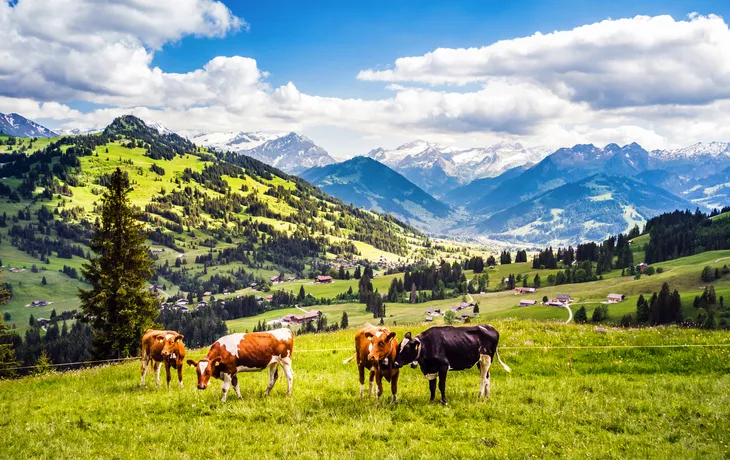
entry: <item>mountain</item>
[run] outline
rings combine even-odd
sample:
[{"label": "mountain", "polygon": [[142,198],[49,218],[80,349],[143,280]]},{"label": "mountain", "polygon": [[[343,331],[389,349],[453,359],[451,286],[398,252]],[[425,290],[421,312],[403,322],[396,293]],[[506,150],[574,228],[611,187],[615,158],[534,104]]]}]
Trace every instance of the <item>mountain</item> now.
[{"label": "mountain", "polygon": [[297,174],[313,167],[319,167],[332,164],[337,162],[326,151],[304,136],[291,132],[289,134],[266,141],[257,147],[241,151],[245,154],[291,174]]},{"label": "mountain", "polygon": [[[320,273],[337,258],[397,261],[400,257],[419,260],[427,257],[426,239],[421,232],[394,217],[354,208],[298,177],[292,176],[244,154],[205,150],[177,134],[163,134],[135,116],[118,117],[96,136],[68,136],[58,140],[40,143],[42,147],[28,147],[29,139],[19,141],[33,152],[16,153],[18,143],[0,143],[0,179],[0,192],[0,198],[24,210],[22,227],[8,222],[0,215],[0,260],[14,268],[27,260],[29,269],[20,276],[8,270],[3,281],[37,287],[29,290],[15,289],[7,307],[13,310],[12,324],[28,328],[28,315],[48,317],[55,307],[59,313],[78,307],[77,289],[86,286],[78,275],[78,268],[90,254],[89,241],[98,212],[96,200],[88,198],[98,196],[117,167],[128,173],[132,186],[130,198],[140,211],[156,261],[154,281],[168,294],[214,292],[217,298],[224,290],[239,291],[281,272],[302,277],[313,272]],[[54,304],[28,310],[23,306],[39,298]],[[55,267],[38,273],[29,270],[34,261],[40,266]],[[53,164],[53,174],[35,173]],[[435,206],[415,195],[413,199],[427,207]],[[40,284],[43,276],[47,277],[47,287]]]},{"label": "mountain", "polygon": [[33,137],[43,138],[54,137],[58,135],[58,134],[43,126],[16,113],[4,114],[0,112],[0,133],[10,136],[28,138],[35,138]]},{"label": "mountain", "polygon": [[704,143],[700,142],[687,147],[670,150],[654,150],[650,152],[650,165],[652,169],[663,169],[683,179],[697,179],[712,175],[730,166],[730,144],[722,142],[714,142]]},{"label": "mountain", "polygon": [[474,226],[474,230],[493,238],[517,242],[537,244],[573,244],[586,241],[600,241],[609,235],[624,232],[654,216],[664,212],[693,207],[691,203],[660,188],[646,184],[632,177],[596,174],[576,182],[563,185],[497,213]]},{"label": "mountain", "polygon": [[485,195],[498,187],[506,181],[522,174],[527,168],[524,166],[518,166],[507,171],[496,177],[490,177],[478,179],[449,191],[441,197],[443,201],[456,207],[463,206],[467,207],[472,203],[480,199]]},{"label": "mountain", "polygon": [[254,132],[232,132],[199,134],[190,138],[194,143],[218,150],[238,152],[254,158],[291,174],[298,174],[310,168],[332,164],[336,162],[326,151],[307,138],[293,132],[282,134]]},{"label": "mountain", "polygon": [[265,142],[271,140],[281,137],[286,134],[280,133],[244,132],[227,131],[229,132],[207,133],[201,133],[191,137],[191,140],[198,145],[223,151],[233,151],[235,152],[252,149],[259,146]]},{"label": "mountain", "polygon": [[391,214],[414,225],[431,223],[434,219],[447,218],[450,212],[449,207],[422,190],[400,174],[379,162],[367,157],[356,157],[345,162],[309,169],[299,176],[318,186],[328,193],[348,203],[370,210]]},{"label": "mountain", "polygon": [[544,149],[528,149],[517,143],[504,142],[484,148],[458,149],[444,145],[418,140],[400,146],[394,150],[376,149],[370,151],[365,156],[375,159],[399,172],[420,187],[438,197],[445,195],[448,191],[479,178],[496,177],[508,170],[523,166],[530,166],[541,160],[549,152]]},{"label": "mountain", "polygon": [[570,148],[561,148],[521,174],[505,181],[493,190],[467,206],[470,212],[481,215],[489,215],[505,209],[550,190],[572,182],[576,182],[595,174],[604,174],[618,176],[634,176],[649,169],[649,153],[635,142],[621,147],[616,144],[608,144],[602,149],[591,144],[580,144]]}]

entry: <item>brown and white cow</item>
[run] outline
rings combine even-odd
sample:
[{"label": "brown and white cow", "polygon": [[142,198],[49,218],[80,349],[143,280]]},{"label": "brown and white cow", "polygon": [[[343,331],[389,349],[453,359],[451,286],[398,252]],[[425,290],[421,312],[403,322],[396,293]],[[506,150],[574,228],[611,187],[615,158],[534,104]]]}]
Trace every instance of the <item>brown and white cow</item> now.
[{"label": "brown and white cow", "polygon": [[370,369],[369,379],[370,383],[370,397],[373,392],[373,379],[377,386],[377,397],[378,403],[383,392],[382,378],[391,383],[391,389],[394,403],[397,401],[397,384],[400,370],[393,365],[398,349],[398,341],[395,333],[384,327],[376,327],[369,323],[365,323],[355,334],[355,355],[343,362],[348,363],[357,357],[360,385],[360,397],[364,397],[365,368]]},{"label": "brown and white cow", "polygon": [[291,395],[294,374],[292,368],[292,358],[294,339],[292,332],[287,327],[266,332],[242,333],[232,334],[222,337],[212,345],[206,357],[197,362],[191,359],[186,360],[188,364],[195,367],[198,377],[198,389],[202,390],[206,388],[211,377],[222,379],[222,401],[226,401],[228,391],[232,383],[239,400],[241,396],[237,372],[254,372],[269,368],[269,382],[265,392],[268,396],[278,377],[278,366],[282,367],[288,382],[287,396]]},{"label": "brown and white cow", "polygon": [[142,355],[141,378],[140,385],[145,386],[145,378],[151,361],[154,366],[154,370],[156,374],[156,384],[159,388],[160,382],[160,377],[161,363],[165,365],[168,389],[170,384],[171,379],[170,366],[177,370],[179,382],[179,387],[183,389],[183,370],[185,354],[186,354],[183,340],[184,336],[175,331],[169,330],[150,330],[146,331],[142,339]]}]

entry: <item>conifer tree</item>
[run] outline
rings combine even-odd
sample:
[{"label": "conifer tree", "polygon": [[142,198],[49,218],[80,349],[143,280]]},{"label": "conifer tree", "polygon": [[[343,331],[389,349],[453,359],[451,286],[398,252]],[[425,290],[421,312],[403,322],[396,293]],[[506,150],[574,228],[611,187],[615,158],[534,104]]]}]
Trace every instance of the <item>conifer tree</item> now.
[{"label": "conifer tree", "polygon": [[347,312],[343,311],[343,312],[340,324],[340,328],[343,329],[344,329],[348,328],[349,324],[349,320],[348,317]]},{"label": "conifer tree", "polygon": [[[17,366],[15,352],[12,345],[12,334],[10,331],[10,327],[4,324],[4,320],[0,317],[0,378],[6,378],[14,376],[15,372],[11,368]],[[11,297],[9,291],[5,288],[1,281],[2,271],[0,271],[0,305],[4,305]]]},{"label": "conifer tree", "polygon": [[132,190],[126,173],[117,168],[110,178],[108,188],[101,198],[101,218],[95,226],[95,233],[90,245],[96,256],[81,268],[84,276],[93,288],[80,291],[81,309],[94,332],[94,345],[97,356],[128,356],[136,353],[139,346],[139,340],[145,330],[153,326],[154,321],[158,314],[158,301],[146,288],[147,281],[153,274],[153,261],[145,244],[146,237],[140,211],[132,206],[129,195]]}]

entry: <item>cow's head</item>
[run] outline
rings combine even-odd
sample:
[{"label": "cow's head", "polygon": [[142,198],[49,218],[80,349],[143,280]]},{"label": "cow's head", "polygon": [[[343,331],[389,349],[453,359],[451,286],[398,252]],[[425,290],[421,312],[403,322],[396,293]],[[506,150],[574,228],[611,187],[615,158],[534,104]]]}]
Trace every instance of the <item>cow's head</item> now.
[{"label": "cow's head", "polygon": [[395,368],[400,368],[407,364],[411,363],[414,368],[417,366],[417,361],[421,345],[419,337],[413,338],[409,331],[404,337],[398,348],[394,364]]},{"label": "cow's head", "polygon": [[159,334],[154,338],[164,345],[161,352],[163,359],[169,359],[175,361],[185,355],[184,346],[182,341],[184,337],[182,334],[174,333],[169,333],[165,334]]},{"label": "cow's head", "polygon": [[369,339],[371,343],[369,347],[368,360],[380,362],[391,356],[393,344],[398,342],[393,342],[396,336],[396,332],[391,332],[386,329],[374,333],[370,332],[365,332],[365,337]]},{"label": "cow's head", "polygon": [[211,377],[217,378],[220,374],[218,368],[220,365],[221,357],[217,357],[212,360],[205,358],[197,362],[191,359],[186,360],[188,364],[195,367],[198,378],[197,388],[200,390],[205,390]]}]

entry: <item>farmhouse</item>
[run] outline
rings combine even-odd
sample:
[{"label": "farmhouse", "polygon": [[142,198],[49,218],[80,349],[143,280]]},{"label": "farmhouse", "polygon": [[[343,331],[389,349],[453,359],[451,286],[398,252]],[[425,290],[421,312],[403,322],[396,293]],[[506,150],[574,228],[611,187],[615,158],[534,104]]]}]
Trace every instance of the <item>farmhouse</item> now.
[{"label": "farmhouse", "polygon": [[559,294],[555,297],[558,302],[567,303],[571,301],[571,299],[570,295],[566,294]]},{"label": "farmhouse", "polygon": [[639,271],[639,272],[643,273],[648,267],[649,265],[646,263],[641,263],[638,265]]},{"label": "farmhouse", "polygon": [[463,312],[461,313],[461,317],[462,319],[471,318],[475,318],[476,316],[476,314],[472,312]]},{"label": "farmhouse", "polygon": [[565,307],[567,304],[556,300],[552,300],[547,303],[548,306]]},{"label": "farmhouse", "polygon": [[38,317],[40,318],[37,318],[36,322],[39,326],[44,327],[48,326],[51,322],[49,319]]},{"label": "farmhouse", "polygon": [[30,305],[34,307],[43,306],[49,305],[49,302],[45,300],[33,300]]},{"label": "farmhouse", "polygon": [[317,276],[316,281],[316,283],[324,284],[331,283],[333,280],[331,276]]},{"label": "farmhouse", "polygon": [[212,292],[208,291],[207,291],[203,293],[203,296],[208,297],[212,295]]},{"label": "farmhouse", "polygon": [[12,273],[19,273],[25,271],[24,269],[12,268],[11,268],[8,270]]},{"label": "farmhouse", "polygon": [[515,295],[530,293],[534,293],[536,292],[536,288],[532,287],[516,287],[514,293],[515,291]]},{"label": "farmhouse", "polygon": [[460,305],[456,306],[450,308],[451,311],[458,312],[469,308],[473,308],[474,304],[466,302],[462,302]]},{"label": "farmhouse", "polygon": [[429,316],[440,316],[441,314],[441,313],[440,309],[430,309],[425,313]]},{"label": "farmhouse", "polygon": [[315,320],[321,315],[321,312],[317,310],[313,310],[303,314],[288,314],[283,317],[278,321],[284,324],[301,324]]},{"label": "farmhouse", "polygon": [[536,305],[537,301],[533,300],[532,300],[522,299],[524,300],[520,300],[519,306],[531,306]]},{"label": "farmhouse", "polygon": [[179,306],[187,305],[188,303],[189,302],[185,299],[180,299],[176,301],[175,304]]},{"label": "farmhouse", "polygon": [[283,277],[279,275],[275,276],[270,277],[270,282],[273,284],[275,284],[283,282]]},{"label": "farmhouse", "polygon": [[620,302],[624,300],[626,296],[621,294],[615,294],[611,293],[613,294],[608,294],[607,298],[609,303],[616,303]]}]

